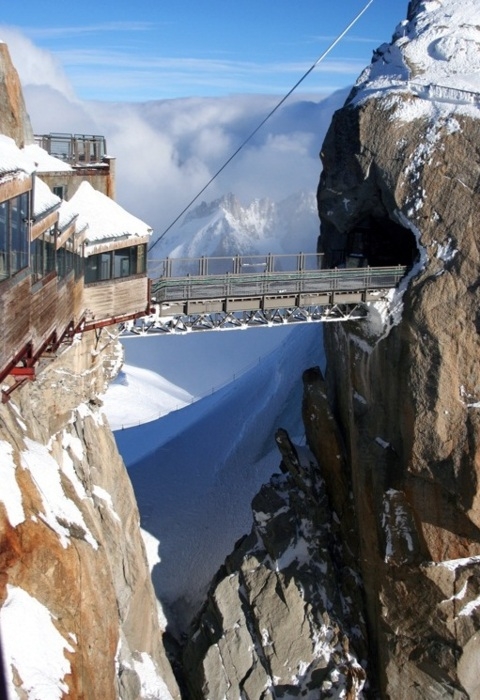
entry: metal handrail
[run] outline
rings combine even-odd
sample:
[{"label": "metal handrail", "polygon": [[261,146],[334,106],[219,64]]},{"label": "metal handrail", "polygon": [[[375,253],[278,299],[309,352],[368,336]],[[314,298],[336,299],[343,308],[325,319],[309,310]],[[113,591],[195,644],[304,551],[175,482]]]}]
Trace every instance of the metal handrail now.
[{"label": "metal handrail", "polygon": [[322,265],[323,254],[309,253],[310,254],[298,253],[294,254],[238,255],[189,258],[169,258],[148,261],[149,276],[154,278],[161,277],[183,277],[189,274],[195,276],[205,276],[213,274],[248,274],[252,272],[297,271],[320,269]]},{"label": "metal handrail", "polygon": [[157,301],[205,299],[272,295],[281,295],[304,292],[335,291],[367,291],[376,289],[396,287],[406,273],[407,267],[399,265],[386,267],[344,268],[302,270],[283,272],[246,273],[212,275],[202,274],[171,277],[163,276],[153,282],[152,291]]}]

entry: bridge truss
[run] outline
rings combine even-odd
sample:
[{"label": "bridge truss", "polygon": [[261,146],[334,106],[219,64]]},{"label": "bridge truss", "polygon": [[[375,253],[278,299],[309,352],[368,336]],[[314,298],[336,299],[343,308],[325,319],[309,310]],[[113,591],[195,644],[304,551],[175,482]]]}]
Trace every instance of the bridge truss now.
[{"label": "bridge truss", "polygon": [[271,309],[263,309],[239,312],[205,312],[193,314],[183,314],[171,316],[162,316],[154,312],[149,316],[121,325],[121,335],[149,335],[169,333],[187,333],[193,331],[218,330],[231,330],[255,327],[263,327],[312,322],[328,322],[364,319],[368,311],[366,304],[360,303],[351,305],[309,306]]}]

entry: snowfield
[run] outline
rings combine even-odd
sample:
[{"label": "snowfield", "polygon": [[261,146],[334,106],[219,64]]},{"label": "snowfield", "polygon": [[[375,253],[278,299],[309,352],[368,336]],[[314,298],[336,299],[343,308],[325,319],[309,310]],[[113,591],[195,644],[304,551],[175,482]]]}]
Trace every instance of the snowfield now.
[{"label": "snowfield", "polygon": [[110,425],[113,430],[119,430],[155,420],[173,411],[182,408],[195,400],[194,396],[153,371],[131,365],[124,365],[117,378],[103,398]]}]

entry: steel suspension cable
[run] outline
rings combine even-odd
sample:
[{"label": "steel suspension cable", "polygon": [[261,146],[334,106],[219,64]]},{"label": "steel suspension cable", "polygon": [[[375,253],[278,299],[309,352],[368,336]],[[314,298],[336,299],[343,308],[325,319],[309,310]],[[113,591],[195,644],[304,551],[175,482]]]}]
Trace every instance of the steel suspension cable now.
[{"label": "steel suspension cable", "polygon": [[187,211],[246,145],[285,102],[299,86],[317,66],[333,49],[344,37],[356,23],[374,1],[375,0],[369,0],[362,9],[302,76],[271,110],[215,173],[211,178],[162,233],[148,248],[148,253],[156,246]]}]

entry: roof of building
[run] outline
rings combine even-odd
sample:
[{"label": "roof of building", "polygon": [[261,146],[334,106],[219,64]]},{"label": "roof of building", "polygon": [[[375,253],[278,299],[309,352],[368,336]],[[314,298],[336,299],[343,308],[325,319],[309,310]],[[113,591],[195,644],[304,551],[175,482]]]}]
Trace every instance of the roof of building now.
[{"label": "roof of building", "polygon": [[67,163],[49,154],[47,151],[36,144],[31,144],[24,147],[23,151],[30,160],[33,161],[35,167],[40,173],[66,171],[73,171],[73,168]]},{"label": "roof of building", "polygon": [[[112,199],[93,188],[87,181],[83,181],[77,191],[68,203],[63,201],[37,176],[34,186],[33,218],[38,219],[59,208],[59,227],[62,231],[78,216],[76,227],[78,232],[85,230],[86,255],[126,245],[148,243],[153,230],[145,223],[125,210]],[[71,170],[70,166],[51,156],[39,146],[32,145],[20,150],[11,138],[0,135],[0,182],[11,178],[20,179],[31,176],[38,168],[43,172],[49,171]]]},{"label": "roof of building", "polygon": [[33,205],[33,214],[34,218],[41,217],[52,210],[59,207],[61,203],[61,199],[52,192],[48,186],[39,178],[35,178]]},{"label": "roof of building", "polygon": [[0,178],[15,174],[20,177],[27,177],[31,175],[35,169],[35,167],[31,159],[24,154],[15,144],[14,140],[4,135],[0,134]]},{"label": "roof of building", "polygon": [[84,220],[88,221],[88,227],[85,238],[87,245],[86,255],[114,247],[113,243],[124,240],[132,239],[131,244],[138,244],[148,242],[153,230],[145,223],[125,210],[112,199],[92,187],[88,182],[84,181],[70,200],[71,205],[79,212],[79,226],[81,227]]},{"label": "roof of building", "polygon": [[[59,214],[59,218],[58,227],[60,232],[64,230],[74,222],[78,216],[78,212],[74,206],[68,201],[62,199]],[[85,221],[85,227],[88,223]],[[77,226],[77,230],[80,228]]]}]

